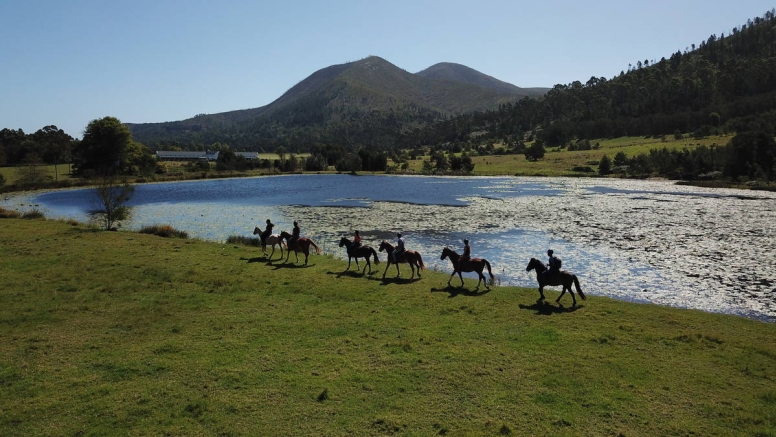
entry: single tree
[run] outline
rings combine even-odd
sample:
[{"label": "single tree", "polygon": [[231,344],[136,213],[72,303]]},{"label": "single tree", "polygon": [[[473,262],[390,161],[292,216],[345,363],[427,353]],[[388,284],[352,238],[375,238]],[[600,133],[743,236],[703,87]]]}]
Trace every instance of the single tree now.
[{"label": "single tree", "polygon": [[599,163],[598,173],[603,176],[611,173],[611,161],[608,155],[604,155],[601,159]]},{"label": "single tree", "polygon": [[98,179],[96,188],[94,190],[99,203],[99,208],[95,213],[102,216],[104,225],[106,230],[112,230],[117,222],[127,219],[129,215],[129,209],[126,205],[134,192],[134,187],[125,180],[121,181],[112,176],[103,176]]}]

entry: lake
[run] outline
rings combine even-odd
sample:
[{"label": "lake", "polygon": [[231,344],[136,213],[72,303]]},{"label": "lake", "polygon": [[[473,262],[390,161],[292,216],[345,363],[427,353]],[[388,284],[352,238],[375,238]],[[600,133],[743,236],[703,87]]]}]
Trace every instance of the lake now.
[{"label": "lake", "polygon": [[[449,261],[439,259],[444,245],[461,252],[464,238],[470,239],[473,256],[487,258],[493,266],[497,284],[536,287],[535,275],[524,270],[531,256],[546,261],[546,250],[551,248],[563,261],[563,269],[576,273],[586,294],[738,315],[776,322],[776,193],[678,186],[669,181],[564,178],[311,175],[278,176],[138,185],[130,204],[133,217],[122,226],[134,230],[150,224],[168,224],[196,238],[221,242],[231,235],[252,236],[253,228],[271,218],[278,232],[291,229],[293,220],[299,221],[303,236],[311,237],[327,252],[344,259],[345,251],[336,245],[342,235],[350,237],[357,228],[367,244],[377,247],[382,239],[395,242],[396,232],[403,232],[409,249],[421,251],[428,268],[451,272]],[[50,218],[71,218],[86,222],[97,205],[93,190],[79,189],[7,196],[0,206],[22,209],[38,208]],[[402,275],[410,275],[406,265]]]}]

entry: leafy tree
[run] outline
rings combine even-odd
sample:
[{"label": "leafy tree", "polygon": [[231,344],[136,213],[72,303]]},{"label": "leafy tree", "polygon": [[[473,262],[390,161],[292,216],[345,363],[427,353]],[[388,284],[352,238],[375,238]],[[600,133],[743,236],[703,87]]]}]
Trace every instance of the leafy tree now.
[{"label": "leafy tree", "polygon": [[124,220],[129,217],[129,209],[126,205],[134,192],[134,187],[125,181],[119,181],[115,176],[103,176],[98,179],[96,188],[94,189],[100,205],[100,209],[95,212],[102,216],[106,231],[114,229],[114,224],[119,221]]},{"label": "leafy tree", "polygon": [[774,179],[774,166],[776,162],[776,142],[770,133],[760,131],[746,131],[738,134],[731,139],[728,149],[728,158],[724,170],[726,176],[736,178],[744,176],[753,179],[761,178]]},{"label": "leafy tree", "polygon": [[361,170],[362,168],[361,158],[356,154],[351,153],[341,158],[338,162],[335,167],[337,171],[342,172],[349,172],[354,173]]},{"label": "leafy tree", "polygon": [[236,166],[237,157],[233,150],[227,148],[220,151],[216,163],[216,170],[222,171],[235,170]]},{"label": "leafy tree", "polygon": [[599,163],[598,173],[603,176],[607,175],[611,173],[611,161],[608,155],[604,155],[601,159]]},{"label": "leafy tree", "polygon": [[526,149],[524,153],[525,157],[528,161],[536,161],[540,159],[543,159],[546,152],[544,145],[542,141],[537,139],[531,146]]},{"label": "leafy tree", "polygon": [[619,151],[615,156],[613,162],[613,163],[615,167],[619,167],[624,166],[628,164],[628,160],[627,156],[623,151]]},{"label": "leafy tree", "polygon": [[86,128],[82,139],[73,152],[75,171],[83,176],[102,175],[107,176],[133,174],[137,171],[136,163],[139,157],[150,155],[150,151],[146,147],[134,142],[129,128],[116,118],[111,116],[91,121]]}]

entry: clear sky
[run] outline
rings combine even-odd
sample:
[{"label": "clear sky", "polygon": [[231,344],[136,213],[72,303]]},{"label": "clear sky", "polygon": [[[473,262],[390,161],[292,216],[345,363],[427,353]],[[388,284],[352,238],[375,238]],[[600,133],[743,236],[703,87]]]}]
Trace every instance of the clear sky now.
[{"label": "clear sky", "polygon": [[584,83],[593,76],[611,78],[640,60],[658,60],[715,35],[720,36],[773,8],[776,0],[602,0],[585,2],[577,0],[444,0],[283,1],[237,0],[0,0],[0,128],[23,129],[26,134],[52,124],[79,138],[90,121],[110,115],[131,123],[177,121],[202,113],[214,113],[265,106],[300,81],[321,68],[377,55],[412,74],[439,62],[456,62],[520,87],[549,87],[578,80]]}]

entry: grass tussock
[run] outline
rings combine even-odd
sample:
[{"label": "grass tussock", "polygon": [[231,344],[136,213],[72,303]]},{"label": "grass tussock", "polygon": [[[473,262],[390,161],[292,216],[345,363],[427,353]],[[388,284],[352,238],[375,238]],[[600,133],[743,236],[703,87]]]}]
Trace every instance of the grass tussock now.
[{"label": "grass tussock", "polygon": [[230,235],[226,240],[226,244],[233,244],[247,246],[257,247],[260,245],[260,241],[258,237],[249,237],[237,235]]},{"label": "grass tussock", "polygon": [[33,209],[23,213],[22,216],[23,219],[44,219],[45,217],[44,213],[39,210],[35,209]]},{"label": "grass tussock", "polygon": [[21,218],[21,213],[15,210],[6,209],[1,207],[0,208],[0,218]]},{"label": "grass tussock", "polygon": [[0,227],[0,435],[580,435],[643,436],[662,435],[776,435],[776,326],[746,318],[611,300],[586,289],[588,299],[576,307],[556,305],[557,290],[546,290],[547,302],[537,303],[538,290],[510,287],[474,290],[476,280],[467,276],[465,288],[446,286],[450,271],[424,271],[422,279],[411,280],[405,264],[401,276],[346,272],[346,262],[327,256],[312,255],[308,266],[268,259],[253,247],[189,240],[185,242],[124,232],[93,232],[58,221],[8,219]]},{"label": "grass tussock", "polygon": [[139,232],[145,234],[150,234],[155,235],[166,238],[175,238],[184,239],[188,238],[188,234],[184,231],[180,231],[169,225],[152,225],[141,228]]}]

